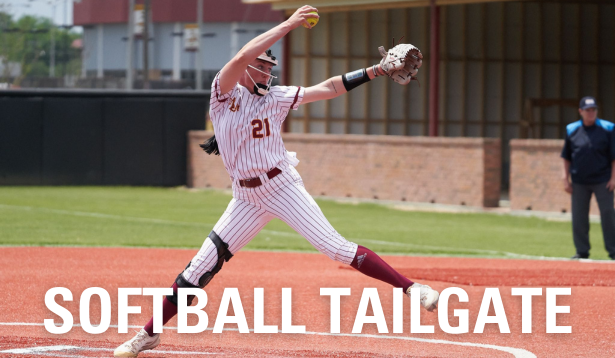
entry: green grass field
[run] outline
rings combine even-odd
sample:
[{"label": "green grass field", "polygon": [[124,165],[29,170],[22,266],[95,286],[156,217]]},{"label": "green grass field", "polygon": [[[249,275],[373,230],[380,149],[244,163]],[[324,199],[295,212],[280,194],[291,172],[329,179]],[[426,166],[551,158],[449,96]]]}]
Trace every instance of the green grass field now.
[{"label": "green grass field", "polygon": [[[231,197],[228,193],[211,190],[193,191],[175,188],[111,187],[0,187],[0,245],[122,246],[196,248],[200,246],[226,207]],[[465,213],[461,214],[415,212],[402,211],[375,204],[347,204],[326,200],[317,201],[333,226],[348,239],[380,253],[401,254],[470,256],[520,258],[527,256],[569,257],[574,254],[570,222],[553,222],[537,218],[514,217],[506,215]],[[273,220],[245,249],[271,250],[315,251],[307,241],[280,220]],[[591,224],[592,259],[607,259],[599,224]]]}]

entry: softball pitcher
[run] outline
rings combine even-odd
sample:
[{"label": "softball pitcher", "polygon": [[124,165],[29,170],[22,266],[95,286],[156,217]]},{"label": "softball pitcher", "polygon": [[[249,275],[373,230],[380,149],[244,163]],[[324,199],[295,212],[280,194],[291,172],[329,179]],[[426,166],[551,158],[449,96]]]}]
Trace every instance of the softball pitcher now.
[{"label": "softball pitcher", "polygon": [[[331,78],[313,87],[272,86],[272,68],[279,63],[268,48],[294,29],[304,24],[310,28],[307,18],[319,16],[312,13],[318,9],[307,5],[300,8],[286,21],[250,41],[222,69],[215,77],[211,87],[210,114],[216,135],[202,146],[209,153],[219,154],[232,181],[233,198],[196,255],[176,279],[172,286],[174,294],[165,298],[163,304],[163,323],[177,314],[177,288],[203,288],[232,256],[251,241],[272,218],[279,218],[303,236],[317,249],[333,260],[349,265],[364,274],[401,288],[410,296],[410,287],[419,287],[421,305],[429,311],[436,309],[439,293],[428,286],[412,282],[397,272],[372,251],[347,240],[333,228],[304,186],[301,177],[295,168],[298,162],[295,156],[287,152],[281,136],[283,122],[291,109],[296,110],[302,104],[335,98],[377,77],[386,75],[401,84],[407,84],[413,79],[422,63],[422,55],[416,47],[403,43],[387,51],[381,47],[382,61],[376,65]],[[136,357],[139,352],[155,348],[160,343],[160,334],[154,334],[152,318],[135,337],[118,347],[113,354],[117,357]],[[194,297],[188,297],[188,306]]]}]

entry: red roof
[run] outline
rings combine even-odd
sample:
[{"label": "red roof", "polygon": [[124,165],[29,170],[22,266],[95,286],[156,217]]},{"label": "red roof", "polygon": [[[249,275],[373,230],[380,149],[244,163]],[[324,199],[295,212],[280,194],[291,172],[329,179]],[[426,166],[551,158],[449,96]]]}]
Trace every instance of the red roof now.
[{"label": "red roof", "polygon": [[[244,4],[239,0],[203,0],[203,22],[283,22],[284,16],[281,11],[272,11],[270,4],[260,4],[250,5]],[[107,23],[127,23],[128,0],[83,0],[79,3],[74,3],[74,24],[80,26]],[[153,22],[196,22],[197,18],[196,14],[197,0],[151,0]],[[136,0],[136,3],[143,3],[143,0]]]}]

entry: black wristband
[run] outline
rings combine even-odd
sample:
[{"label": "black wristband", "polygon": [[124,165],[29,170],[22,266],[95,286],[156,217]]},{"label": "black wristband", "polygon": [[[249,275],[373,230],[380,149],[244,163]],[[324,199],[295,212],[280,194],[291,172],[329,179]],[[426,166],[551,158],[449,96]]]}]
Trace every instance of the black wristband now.
[{"label": "black wristband", "polygon": [[370,81],[370,79],[366,72],[364,68],[359,70],[358,70],[344,74],[342,77],[343,84],[346,90],[349,91],[365,83]]}]

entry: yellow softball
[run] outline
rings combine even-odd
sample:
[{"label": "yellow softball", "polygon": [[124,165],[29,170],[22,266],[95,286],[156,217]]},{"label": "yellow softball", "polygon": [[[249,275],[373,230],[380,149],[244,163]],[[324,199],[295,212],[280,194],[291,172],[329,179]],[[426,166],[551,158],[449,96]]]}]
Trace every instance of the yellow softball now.
[{"label": "yellow softball", "polygon": [[[318,23],[319,19],[320,18],[314,17],[309,17],[305,20],[313,27]],[[313,13],[314,14],[319,14],[315,11],[314,11],[307,13],[309,14]],[[309,28],[306,24],[302,24],[303,26],[304,27],[309,29]]]}]

